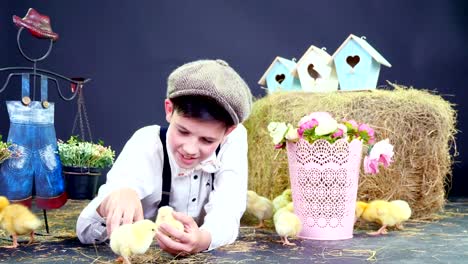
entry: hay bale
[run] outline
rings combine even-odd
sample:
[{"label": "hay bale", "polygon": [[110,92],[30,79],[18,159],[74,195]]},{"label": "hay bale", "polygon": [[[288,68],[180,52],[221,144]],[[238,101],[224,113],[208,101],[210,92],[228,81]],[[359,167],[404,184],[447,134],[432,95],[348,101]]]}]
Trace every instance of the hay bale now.
[{"label": "hay bale", "polygon": [[449,152],[454,145],[456,114],[451,103],[431,92],[394,85],[395,90],[382,90],[324,94],[297,92],[275,93],[254,102],[252,114],[244,124],[249,132],[249,188],[269,198],[273,198],[289,186],[289,175],[286,150],[275,150],[266,128],[270,121],[290,122],[296,124],[306,114],[316,111],[326,111],[331,113],[339,120],[345,118],[367,123],[375,129],[377,140],[388,138],[395,148],[394,162],[388,169],[383,169],[376,175],[366,175],[361,171],[358,193],[358,199],[364,200],[381,199],[403,199],[409,202],[413,209],[415,218],[430,218],[433,213],[443,209],[446,197],[444,188],[451,178],[451,167],[453,159]]}]

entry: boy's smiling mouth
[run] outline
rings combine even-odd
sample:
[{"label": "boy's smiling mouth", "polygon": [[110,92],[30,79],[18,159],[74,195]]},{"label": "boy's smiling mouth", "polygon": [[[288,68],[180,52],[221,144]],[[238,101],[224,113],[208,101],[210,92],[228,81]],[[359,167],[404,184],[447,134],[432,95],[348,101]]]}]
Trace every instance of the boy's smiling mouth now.
[{"label": "boy's smiling mouth", "polygon": [[189,167],[193,166],[195,162],[197,159],[196,157],[192,156],[183,155],[182,153],[178,152],[177,151],[177,155],[182,164]]}]

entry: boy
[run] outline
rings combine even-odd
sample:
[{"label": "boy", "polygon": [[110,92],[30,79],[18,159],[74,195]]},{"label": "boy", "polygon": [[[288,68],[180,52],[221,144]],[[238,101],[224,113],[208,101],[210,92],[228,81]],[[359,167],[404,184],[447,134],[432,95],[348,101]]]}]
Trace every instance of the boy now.
[{"label": "boy", "polygon": [[247,132],[241,123],[249,116],[252,103],[252,96],[247,85],[237,73],[223,60],[201,60],[186,64],[176,69],[168,78],[167,98],[165,104],[166,119],[169,123],[166,136],[165,145],[170,166],[164,166],[164,147],[160,138],[160,127],[155,125],[139,129],[126,144],[107,177],[107,182],[100,189],[98,194],[82,212],[77,220],[77,235],[82,243],[97,243],[105,241],[116,227],[123,223],[130,223],[145,218],[154,220],[159,206],[163,205],[166,192],[163,191],[163,167],[169,167],[171,181],[168,204],[175,209],[174,217],[184,224],[184,233],[164,224],[160,226],[156,239],[162,249],[174,255],[185,255],[213,249],[233,242],[237,238],[240,219],[246,207],[247,177]]}]

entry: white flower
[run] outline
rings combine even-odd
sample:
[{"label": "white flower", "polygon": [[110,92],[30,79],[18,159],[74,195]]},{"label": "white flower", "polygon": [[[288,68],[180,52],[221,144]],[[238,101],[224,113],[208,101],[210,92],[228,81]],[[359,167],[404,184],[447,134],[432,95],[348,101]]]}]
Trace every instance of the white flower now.
[{"label": "white flower", "polygon": [[288,129],[286,134],[285,137],[288,140],[295,141],[299,139],[299,135],[296,129],[290,124],[288,124]]},{"label": "white flower", "polygon": [[276,145],[282,142],[284,138],[284,137],[288,130],[288,126],[283,122],[270,122],[267,128],[273,140],[273,143]]},{"label": "white flower", "polygon": [[318,136],[327,135],[333,133],[338,128],[338,124],[336,120],[332,118],[320,118],[322,119],[318,120],[318,125],[315,129],[315,134]]}]

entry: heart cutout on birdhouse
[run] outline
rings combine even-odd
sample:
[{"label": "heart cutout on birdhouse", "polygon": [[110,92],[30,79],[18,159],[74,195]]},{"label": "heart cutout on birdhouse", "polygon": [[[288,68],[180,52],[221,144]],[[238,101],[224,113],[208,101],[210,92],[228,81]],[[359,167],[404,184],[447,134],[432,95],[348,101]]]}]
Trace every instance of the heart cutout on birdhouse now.
[{"label": "heart cutout on birdhouse", "polygon": [[315,65],[311,64],[307,67],[308,74],[315,80],[321,77],[319,73],[316,70],[315,72],[314,66]]},{"label": "heart cutout on birdhouse", "polygon": [[346,62],[353,68],[360,62],[360,57],[357,55],[353,56],[349,56],[346,58]]},{"label": "heart cutout on birdhouse", "polygon": [[280,84],[284,81],[286,76],[283,74],[278,74],[277,76],[276,74],[275,80]]}]

